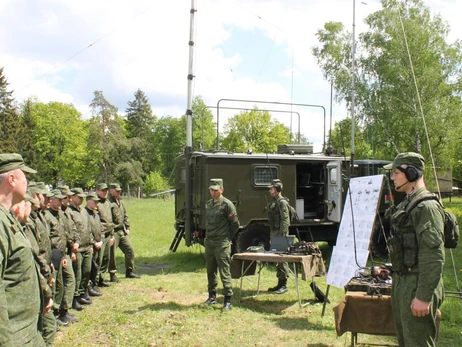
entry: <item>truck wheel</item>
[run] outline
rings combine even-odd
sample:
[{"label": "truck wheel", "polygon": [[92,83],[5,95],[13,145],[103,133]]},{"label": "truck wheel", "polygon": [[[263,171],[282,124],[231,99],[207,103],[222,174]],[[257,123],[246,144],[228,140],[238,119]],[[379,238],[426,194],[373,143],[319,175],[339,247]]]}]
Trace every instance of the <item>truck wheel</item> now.
[{"label": "truck wheel", "polygon": [[269,251],[270,247],[270,231],[268,227],[264,225],[259,224],[255,224],[248,227],[245,231],[240,234],[238,245],[238,252],[244,252],[248,247],[262,245],[266,249],[264,250]]}]

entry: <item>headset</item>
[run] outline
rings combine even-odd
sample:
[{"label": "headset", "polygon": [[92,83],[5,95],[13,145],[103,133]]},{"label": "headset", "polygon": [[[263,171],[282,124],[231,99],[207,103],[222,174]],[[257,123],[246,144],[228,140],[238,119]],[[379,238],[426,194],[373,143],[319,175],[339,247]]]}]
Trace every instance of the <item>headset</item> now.
[{"label": "headset", "polygon": [[414,182],[416,181],[422,176],[423,172],[412,166],[407,166],[407,168],[397,167],[397,169],[404,173],[406,178],[408,182]]},{"label": "headset", "polygon": [[279,184],[275,184],[274,187],[275,188],[277,192],[281,192],[282,188],[283,187]]}]

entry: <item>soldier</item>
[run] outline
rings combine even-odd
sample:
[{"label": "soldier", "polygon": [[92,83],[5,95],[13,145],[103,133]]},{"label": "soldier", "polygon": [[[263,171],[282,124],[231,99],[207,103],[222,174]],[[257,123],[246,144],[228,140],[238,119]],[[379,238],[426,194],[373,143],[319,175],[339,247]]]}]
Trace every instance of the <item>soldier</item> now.
[{"label": "soldier", "polygon": [[36,173],[36,171],[26,166],[21,155],[10,153],[0,154],[0,346],[7,347],[28,345],[33,346],[46,346],[38,330],[39,315],[42,310],[40,297],[39,280],[30,243],[25,235],[19,222],[9,211],[11,207],[26,198],[27,181],[25,173]]},{"label": "soldier", "polygon": [[75,290],[75,278],[72,266],[71,258],[69,255],[74,247],[74,240],[68,236],[72,233],[69,233],[70,224],[67,218],[61,208],[63,199],[65,198],[57,188],[51,192],[53,195],[50,200],[49,207],[46,212],[46,219],[50,227],[50,236],[52,247],[52,255],[58,260],[54,266],[56,271],[55,306],[58,314],[57,323],[61,325],[67,325],[66,323],[78,321],[69,312],[70,307],[71,309]]},{"label": "soldier", "polygon": [[52,299],[53,295],[52,288],[54,281],[52,271],[46,259],[40,255],[40,250],[38,242],[39,236],[35,223],[29,217],[32,210],[32,204],[39,205],[39,202],[31,197],[28,192],[26,199],[12,206],[11,211],[17,218],[20,222],[23,228],[24,233],[28,238],[31,244],[34,257],[36,263],[36,267],[42,276],[39,276],[39,281],[42,294],[42,298],[44,305],[42,315],[39,315],[39,329],[47,346],[51,346],[53,344],[56,334],[56,320],[52,311],[53,301]]},{"label": "soldier", "polygon": [[88,228],[88,215],[82,206],[83,200],[85,197],[82,188],[72,188],[71,192],[70,203],[66,211],[70,218],[71,223],[73,223],[75,229],[79,240],[77,249],[72,250],[76,256],[76,260],[73,264],[73,266],[75,277],[75,290],[73,303],[72,307],[77,310],[81,310],[84,308],[81,305],[91,304],[92,302],[89,292],[89,284],[91,271],[92,255],[93,236]]},{"label": "soldier", "polygon": [[[287,236],[289,232],[290,219],[289,216],[289,211],[287,199],[282,196],[283,183],[278,179],[274,179],[269,187],[269,192],[273,199],[268,206],[267,210],[268,212],[268,220],[270,228],[270,233],[271,237],[276,236]],[[268,288],[268,291],[277,294],[282,294],[288,291],[287,282],[289,271],[288,262],[282,262],[277,264],[276,262],[278,283],[275,287]]]},{"label": "soldier", "polygon": [[205,250],[207,266],[208,290],[209,296],[203,305],[207,305],[216,304],[217,283],[217,271],[219,271],[225,297],[224,302],[223,311],[228,311],[232,309],[231,301],[232,291],[232,283],[230,267],[231,261],[231,242],[235,235],[239,229],[239,222],[235,207],[232,202],[222,195],[224,191],[223,182],[221,178],[210,179],[209,191],[212,198],[206,204],[206,216],[207,224],[206,229]]},{"label": "soldier", "polygon": [[91,278],[92,288],[97,294],[92,294],[90,290],[90,295],[97,296],[102,296],[97,285],[99,277],[99,270],[101,266],[103,255],[102,251],[102,247],[104,242],[104,238],[103,229],[101,224],[101,220],[98,211],[98,205],[100,201],[98,197],[95,193],[91,193],[86,196],[86,205],[85,210],[88,216],[88,230],[92,233],[94,241],[93,246],[93,256],[91,274]]},{"label": "soldier", "polygon": [[96,187],[96,193],[100,201],[98,205],[98,209],[100,216],[104,238],[103,244],[101,248],[102,257],[101,268],[100,266],[98,285],[100,287],[109,287],[111,284],[103,280],[103,274],[107,272],[109,268],[110,257],[111,247],[114,243],[115,240],[114,235],[114,224],[112,220],[111,203],[108,199],[108,187],[106,183],[99,183]]},{"label": "soldier", "polygon": [[116,259],[115,255],[117,248],[120,248],[124,254],[125,258],[125,262],[126,278],[140,278],[140,275],[133,272],[134,268],[134,260],[135,258],[134,249],[129,238],[130,232],[130,226],[129,221],[124,204],[120,197],[122,189],[119,184],[113,182],[110,186],[110,194],[109,199],[112,204],[111,209],[114,226],[114,231],[115,241],[111,248],[110,269],[111,277],[111,281],[117,281],[116,272]]},{"label": "soldier", "polygon": [[434,200],[426,200],[419,203],[408,215],[405,211],[406,206],[413,200],[424,194],[429,193],[426,189],[423,176],[424,170],[424,159],[419,153],[408,152],[398,154],[392,163],[383,167],[392,170],[392,178],[396,191],[406,193],[406,197],[396,208],[387,212],[392,214],[391,220],[392,226],[392,236],[387,242],[390,249],[390,256],[393,266],[393,279],[391,296],[393,313],[398,341],[400,346],[435,346],[435,340],[437,331],[435,322],[437,311],[443,300],[444,293],[442,275],[445,257],[443,236],[444,222],[444,212],[440,204]]}]

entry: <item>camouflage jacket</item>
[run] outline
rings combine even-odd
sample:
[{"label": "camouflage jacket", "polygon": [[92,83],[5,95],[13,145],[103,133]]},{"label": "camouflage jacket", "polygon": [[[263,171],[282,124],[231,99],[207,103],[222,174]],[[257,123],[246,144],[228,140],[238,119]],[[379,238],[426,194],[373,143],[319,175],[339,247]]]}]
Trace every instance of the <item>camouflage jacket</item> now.
[{"label": "camouflage jacket", "polygon": [[270,202],[267,208],[268,214],[268,220],[270,228],[271,236],[285,236],[289,234],[289,227],[290,223],[288,203],[286,199],[279,194]]},{"label": "camouflage jacket", "polygon": [[103,240],[104,238],[103,230],[100,217],[98,211],[94,211],[90,209],[86,208],[85,209],[85,210],[88,216],[88,228],[89,232],[93,235],[94,242],[98,242]]},{"label": "camouflage jacket", "polygon": [[30,217],[31,221],[34,222],[36,229],[36,235],[37,241],[39,248],[39,253],[47,262],[47,264],[51,264],[51,255],[52,247],[51,249],[50,231],[49,226],[43,214],[38,210],[36,211],[32,211]]},{"label": "camouflage jacket", "polygon": [[100,197],[101,201],[98,205],[98,209],[102,226],[105,237],[109,237],[113,235],[114,233],[114,225],[112,217],[111,207],[112,205],[109,199],[102,199]]},{"label": "camouflage jacket", "polygon": [[34,338],[37,334],[37,327],[39,315],[41,311],[40,292],[38,276],[30,242],[24,234],[21,225],[15,217],[0,204],[0,347],[22,346]]},{"label": "camouflage jacket", "polygon": [[206,230],[206,237],[208,241],[215,241],[232,240],[239,229],[239,221],[234,204],[226,198],[222,196],[219,201],[215,202],[211,198],[206,204],[206,219],[207,223]]},{"label": "camouflage jacket", "polygon": [[114,225],[114,230],[117,231],[124,231],[125,233],[125,230],[130,228],[130,223],[127,215],[125,206],[122,200],[120,199],[115,199],[114,197],[110,196],[109,195],[109,199],[111,203],[111,209],[112,217]]},{"label": "camouflage jacket", "polygon": [[68,218],[64,214],[64,212],[60,209],[57,211],[49,208],[46,212],[46,219],[50,227],[50,237],[52,248],[60,249],[64,254],[68,253],[69,255],[74,243],[73,237],[70,237],[75,233],[68,231],[72,228],[70,227]]},{"label": "camouflage jacket", "polygon": [[78,252],[86,252],[91,248],[94,243],[94,239],[92,234],[88,227],[88,215],[85,210],[82,206],[77,207],[71,204],[68,208],[70,219],[74,225],[79,241],[79,247]]}]

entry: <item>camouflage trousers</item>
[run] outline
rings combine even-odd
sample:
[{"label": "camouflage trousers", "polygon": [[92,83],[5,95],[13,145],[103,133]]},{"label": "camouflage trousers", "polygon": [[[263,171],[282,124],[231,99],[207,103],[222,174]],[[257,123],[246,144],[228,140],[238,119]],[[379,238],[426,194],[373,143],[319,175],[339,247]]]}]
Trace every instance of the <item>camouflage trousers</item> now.
[{"label": "camouflage trousers", "polygon": [[124,253],[125,262],[125,268],[126,272],[134,270],[134,262],[135,258],[134,249],[129,237],[129,236],[125,235],[124,231],[120,230],[114,233],[115,240],[114,244],[111,248],[109,262],[109,269],[110,273],[114,273],[117,271],[116,260],[116,251],[118,247]]},{"label": "camouflage trousers", "polygon": [[63,267],[62,262],[58,271],[56,271],[55,301],[55,307],[60,308],[67,309],[71,309],[75,290],[75,276],[73,270],[71,258],[67,254],[62,258],[67,260],[67,265]]},{"label": "camouflage trousers", "polygon": [[287,262],[282,262],[280,263],[276,263],[277,272],[276,276],[277,275],[278,280],[287,280],[287,279],[289,276],[289,267]]},{"label": "camouflage trousers", "polygon": [[444,295],[442,285],[437,288],[430,304],[430,314],[423,317],[415,317],[410,308],[411,303],[415,296],[418,278],[418,273],[412,273],[401,276],[397,274],[393,274],[393,282],[391,296],[392,304],[392,308],[398,342],[400,346],[417,346],[421,347],[428,346],[435,346],[436,331],[436,318],[437,310],[441,304]]},{"label": "camouflage trousers", "polygon": [[210,293],[216,293],[218,285],[217,274],[219,271],[223,287],[223,294],[226,296],[232,296],[232,281],[230,268],[231,260],[231,243],[229,240],[219,241],[208,241],[206,238],[205,243],[205,252],[207,267],[208,291]]}]

